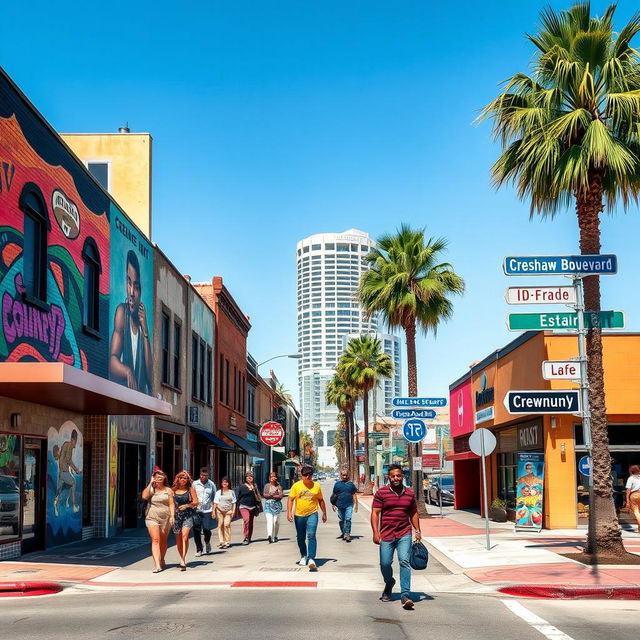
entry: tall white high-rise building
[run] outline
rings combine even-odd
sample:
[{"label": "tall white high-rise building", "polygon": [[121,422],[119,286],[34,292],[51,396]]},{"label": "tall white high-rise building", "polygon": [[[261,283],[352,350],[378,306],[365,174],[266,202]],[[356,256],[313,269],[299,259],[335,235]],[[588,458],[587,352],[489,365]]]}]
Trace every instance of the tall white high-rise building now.
[{"label": "tall white high-rise building", "polygon": [[377,332],[377,318],[366,319],[355,296],[360,276],[368,268],[363,259],[375,244],[368,234],[360,230],[353,229],[340,233],[324,233],[313,235],[297,243],[297,294],[298,328],[299,375],[301,416],[300,429],[309,432],[313,423],[318,423],[321,429],[317,436],[318,465],[328,465],[337,463],[333,445],[338,413],[336,407],[327,405],[325,398],[326,383],[336,374],[334,369],[343,349],[343,335]]}]

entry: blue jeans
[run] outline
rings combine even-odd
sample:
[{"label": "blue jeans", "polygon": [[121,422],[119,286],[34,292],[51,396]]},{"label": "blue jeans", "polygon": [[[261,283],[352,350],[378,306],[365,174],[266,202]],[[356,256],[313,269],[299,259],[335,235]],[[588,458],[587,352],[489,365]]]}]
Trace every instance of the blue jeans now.
[{"label": "blue jeans", "polygon": [[318,512],[305,516],[294,516],[294,520],[297,534],[297,541],[301,556],[310,559],[315,559],[317,547],[316,533],[318,524]]},{"label": "blue jeans", "polygon": [[353,505],[350,505],[346,507],[338,507],[337,512],[341,533],[344,535],[350,535],[351,529],[351,521],[353,509]]},{"label": "blue jeans", "polygon": [[408,596],[411,589],[411,578],[410,555],[412,543],[412,535],[410,534],[398,539],[380,542],[380,568],[386,586],[390,584],[393,578],[393,567],[392,567],[394,551],[397,551],[398,560],[400,567],[400,580],[401,596]]}]

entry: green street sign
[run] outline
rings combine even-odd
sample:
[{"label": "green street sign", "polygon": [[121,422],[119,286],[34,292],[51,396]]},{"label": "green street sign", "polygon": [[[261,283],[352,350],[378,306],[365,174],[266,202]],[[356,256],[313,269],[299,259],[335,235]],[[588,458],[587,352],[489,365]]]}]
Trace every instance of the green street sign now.
[{"label": "green street sign", "polygon": [[[507,323],[509,331],[544,330],[578,330],[578,314],[574,312],[550,312],[546,313],[508,313]],[[604,329],[623,329],[625,325],[624,311],[602,311],[597,313],[584,312],[584,320],[585,328],[591,328],[599,321],[600,327]]]}]

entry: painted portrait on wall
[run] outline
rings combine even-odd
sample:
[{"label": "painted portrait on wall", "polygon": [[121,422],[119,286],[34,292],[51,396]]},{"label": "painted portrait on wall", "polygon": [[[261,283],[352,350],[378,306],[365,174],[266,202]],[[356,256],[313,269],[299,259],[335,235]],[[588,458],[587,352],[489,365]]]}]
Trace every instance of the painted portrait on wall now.
[{"label": "painted portrait on wall", "polygon": [[54,427],[49,428],[47,436],[48,442],[47,469],[47,547],[82,539],[82,485],[83,435],[73,421],[65,421],[58,430]]},{"label": "painted portrait on wall", "polygon": [[115,205],[111,205],[111,277],[109,367],[109,378],[132,389],[148,394],[152,394],[153,288],[153,252],[150,244],[139,230],[126,219]]}]

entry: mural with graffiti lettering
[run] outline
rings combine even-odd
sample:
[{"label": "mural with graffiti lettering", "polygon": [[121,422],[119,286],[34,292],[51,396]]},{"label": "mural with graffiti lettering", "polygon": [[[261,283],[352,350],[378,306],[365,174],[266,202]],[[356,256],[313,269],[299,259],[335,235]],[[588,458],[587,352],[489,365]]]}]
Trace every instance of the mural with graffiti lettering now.
[{"label": "mural with graffiti lettering", "polygon": [[[44,159],[36,149],[38,140],[49,139],[36,130],[41,123],[19,105],[0,100],[0,187],[0,361],[59,361],[107,377],[107,354],[104,340],[95,339],[102,333],[107,334],[109,277],[109,242],[108,197],[90,183],[79,164],[62,146],[52,145],[42,150],[51,156]],[[100,259],[98,306],[98,335],[84,330],[84,252],[88,239],[96,245]],[[34,235],[28,200],[36,193],[46,232],[46,264],[41,265],[34,256]],[[30,283],[35,272],[44,282],[44,300],[30,294]]]},{"label": "mural with graffiti lettering", "polygon": [[49,428],[47,436],[48,441],[47,470],[47,546],[54,546],[82,539],[82,479],[83,437],[81,432],[72,421],[65,421],[59,430],[53,427]]}]

